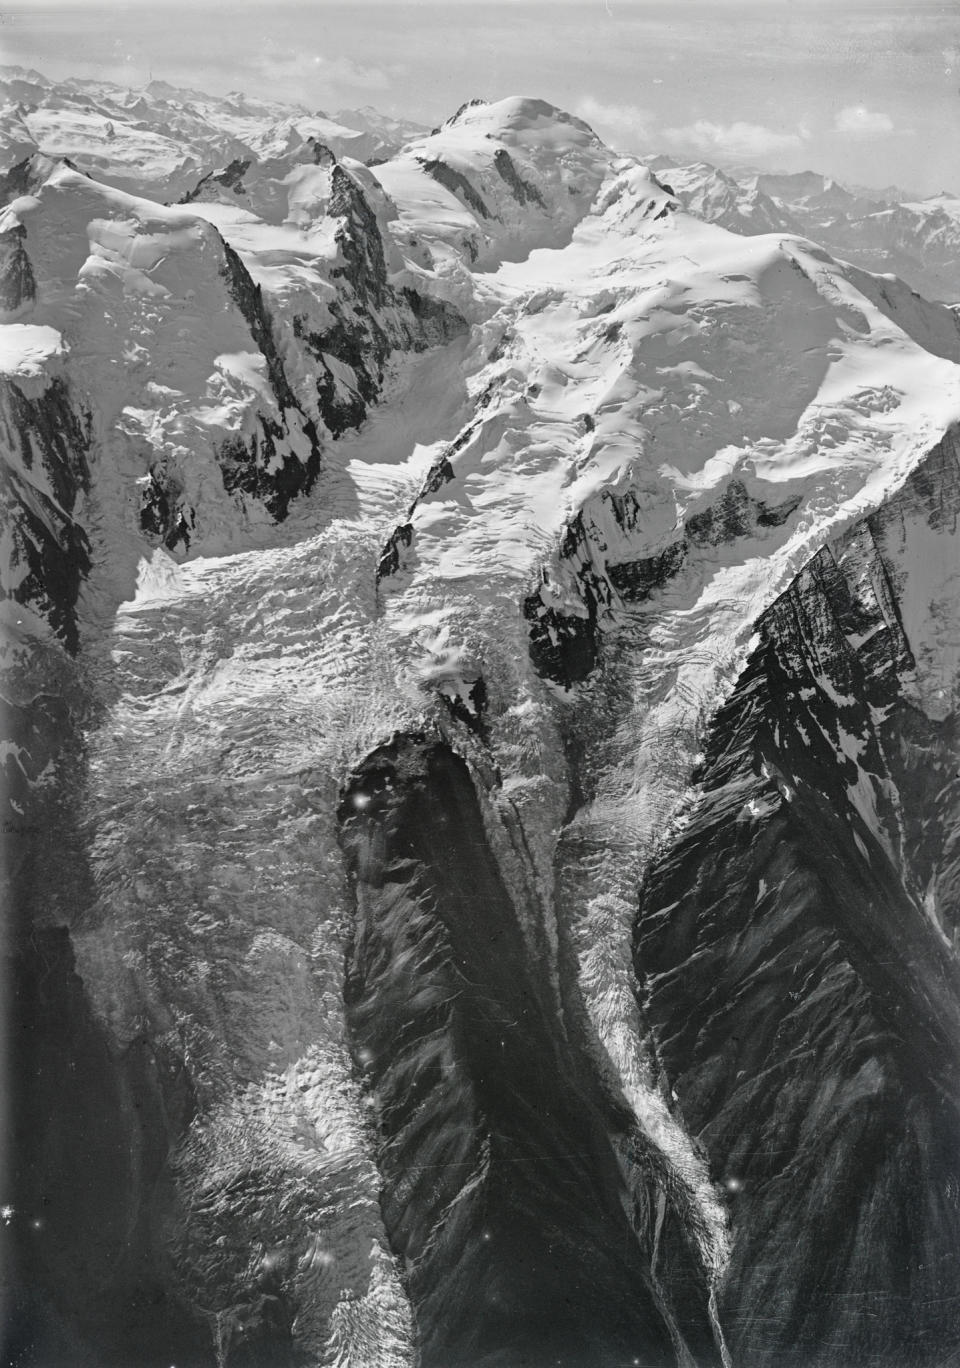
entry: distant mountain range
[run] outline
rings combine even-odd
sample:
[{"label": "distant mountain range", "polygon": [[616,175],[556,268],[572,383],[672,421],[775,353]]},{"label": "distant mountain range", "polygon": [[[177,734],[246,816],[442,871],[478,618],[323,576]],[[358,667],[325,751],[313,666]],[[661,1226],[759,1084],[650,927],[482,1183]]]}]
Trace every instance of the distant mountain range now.
[{"label": "distant mountain range", "polygon": [[[382,115],[370,106],[330,114],[235,93],[220,98],[155,80],[136,92],[105,82],[72,79],[55,83],[33,70],[5,66],[0,69],[0,155],[7,167],[38,151],[71,160],[80,169],[128,192],[175,201],[194,190],[198,179],[249,162],[297,157],[302,144],[316,141],[334,152],[369,164],[388,159],[408,141],[429,131],[423,125]],[[780,175],[755,172],[729,173],[703,162],[687,164],[655,153],[642,159],[672,184],[689,210],[732,231],[748,233],[779,231],[804,234],[866,270],[899,275],[928,299],[960,301],[960,196],[946,192],[918,200],[892,186],[877,191],[846,186],[814,172]]]},{"label": "distant mountain range", "polygon": [[389,118],[369,107],[330,115],[299,106],[260,100],[235,92],[222,98],[179,88],[157,79],[136,92],[106,82],[79,80],[52,82],[36,71],[0,66],[0,154],[6,167],[38,151],[54,157],[67,157],[81,169],[131,193],[176,200],[193,188],[199,176],[238,160],[289,155],[309,139],[319,140],[337,154],[365,161],[392,155],[407,139],[427,130],[416,123]]},{"label": "distant mountain range", "polygon": [[655,155],[644,160],[675,188],[688,210],[739,233],[786,231],[807,235],[833,253],[873,272],[897,274],[925,297],[951,302],[960,301],[960,196],[946,192],[916,201],[890,187],[872,197],[867,189],[854,190],[818,173],[732,175],[703,162],[682,165],[672,158]]}]

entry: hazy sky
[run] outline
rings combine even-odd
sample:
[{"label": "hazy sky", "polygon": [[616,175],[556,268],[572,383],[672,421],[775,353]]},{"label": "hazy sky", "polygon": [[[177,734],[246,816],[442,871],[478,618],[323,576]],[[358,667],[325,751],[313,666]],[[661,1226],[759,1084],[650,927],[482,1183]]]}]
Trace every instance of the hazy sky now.
[{"label": "hazy sky", "polygon": [[94,0],[15,0],[0,11],[0,57],[53,75],[97,76],[137,87],[153,76],[222,93],[235,89],[330,110],[367,103],[431,123],[442,121],[468,97],[538,94],[585,117],[612,145],[785,170],[815,169],[865,184],[897,183],[930,194],[945,186],[960,191],[960,0],[565,0],[537,4],[527,0],[354,0],[350,3],[254,0],[197,0],[190,4],[142,0],[106,5]]}]

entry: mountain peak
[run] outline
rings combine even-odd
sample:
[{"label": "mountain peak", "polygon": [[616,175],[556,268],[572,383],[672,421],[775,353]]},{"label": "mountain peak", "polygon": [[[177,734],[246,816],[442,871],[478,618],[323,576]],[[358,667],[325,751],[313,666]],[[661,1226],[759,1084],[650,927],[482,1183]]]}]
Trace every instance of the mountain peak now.
[{"label": "mountain peak", "polygon": [[443,127],[473,127],[497,134],[528,134],[538,130],[541,134],[550,126],[563,126],[581,136],[599,141],[591,128],[582,120],[545,100],[530,96],[513,96],[494,101],[474,99],[464,104]]}]

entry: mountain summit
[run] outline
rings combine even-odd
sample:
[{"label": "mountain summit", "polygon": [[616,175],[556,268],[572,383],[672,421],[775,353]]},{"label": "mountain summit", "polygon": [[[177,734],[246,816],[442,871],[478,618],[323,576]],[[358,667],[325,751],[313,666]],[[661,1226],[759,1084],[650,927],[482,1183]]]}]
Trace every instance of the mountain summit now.
[{"label": "mountain summit", "polygon": [[618,156],[581,121],[540,100],[470,101],[433,133],[188,92],[156,83],[138,94],[12,72],[6,94],[21,103],[0,216],[0,399],[5,437],[7,785],[11,1090],[7,1221],[15,1252],[7,1357],[28,1364],[496,1368],[636,1364],[651,1368],[934,1368],[960,1352],[953,1301],[960,1236],[960,917],[956,898],[960,332],[956,313],[779,225],[783,186],[752,187],[748,232],[730,232],[742,188]]}]

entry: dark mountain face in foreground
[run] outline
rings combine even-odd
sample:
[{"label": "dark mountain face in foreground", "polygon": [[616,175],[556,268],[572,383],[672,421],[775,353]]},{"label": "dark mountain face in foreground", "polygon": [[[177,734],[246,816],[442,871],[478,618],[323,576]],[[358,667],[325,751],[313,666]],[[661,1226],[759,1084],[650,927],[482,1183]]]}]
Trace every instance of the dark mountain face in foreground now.
[{"label": "dark mountain face in foreground", "polygon": [[502,1364],[562,1357],[571,1364],[614,1363],[639,1350],[651,1361],[669,1361],[668,1319],[657,1306],[648,1263],[629,1217],[628,1194],[607,1133],[627,1128],[621,1110],[597,1083],[576,1032],[564,1028],[564,1000],[537,976],[521,930],[537,909],[515,906],[483,834],[483,818],[467,765],[447,745],[411,737],[369,758],[345,797],[343,838],[357,890],[357,927],[348,963],[345,995],[352,1042],[377,1112],[384,1221],[392,1246],[407,1264],[425,1364]]},{"label": "dark mountain face in foreground", "polygon": [[[221,100],[231,133],[213,141],[205,96],[157,85],[142,96],[100,172],[13,145],[0,232],[0,395],[5,464],[6,975],[5,1362],[31,1368],[906,1368],[947,1368],[959,1355],[960,1135],[957,788],[960,340],[955,314],[791,234],[731,234],[575,119],[538,100],[469,101],[443,127],[392,150],[389,127],[362,110],[374,166],[322,142],[320,117]],[[122,113],[115,91],[58,92],[29,72],[11,85],[31,132]],[[170,195],[132,195],[126,156],[142,144],[166,167]]]},{"label": "dark mountain face in foreground", "polygon": [[884,507],[826,546],[758,623],[759,641],[731,696],[715,719],[682,830],[661,852],[644,882],[633,950],[642,1013],[653,1034],[664,1078],[730,1194],[735,1245],[721,1303],[735,1360],[767,1364],[923,1364],[949,1361],[960,1217],[956,1145],[958,993],[955,854],[957,761],[955,648],[925,641],[919,651],[909,604],[917,578],[947,585],[955,574],[960,483],[956,439],[947,439]]}]

